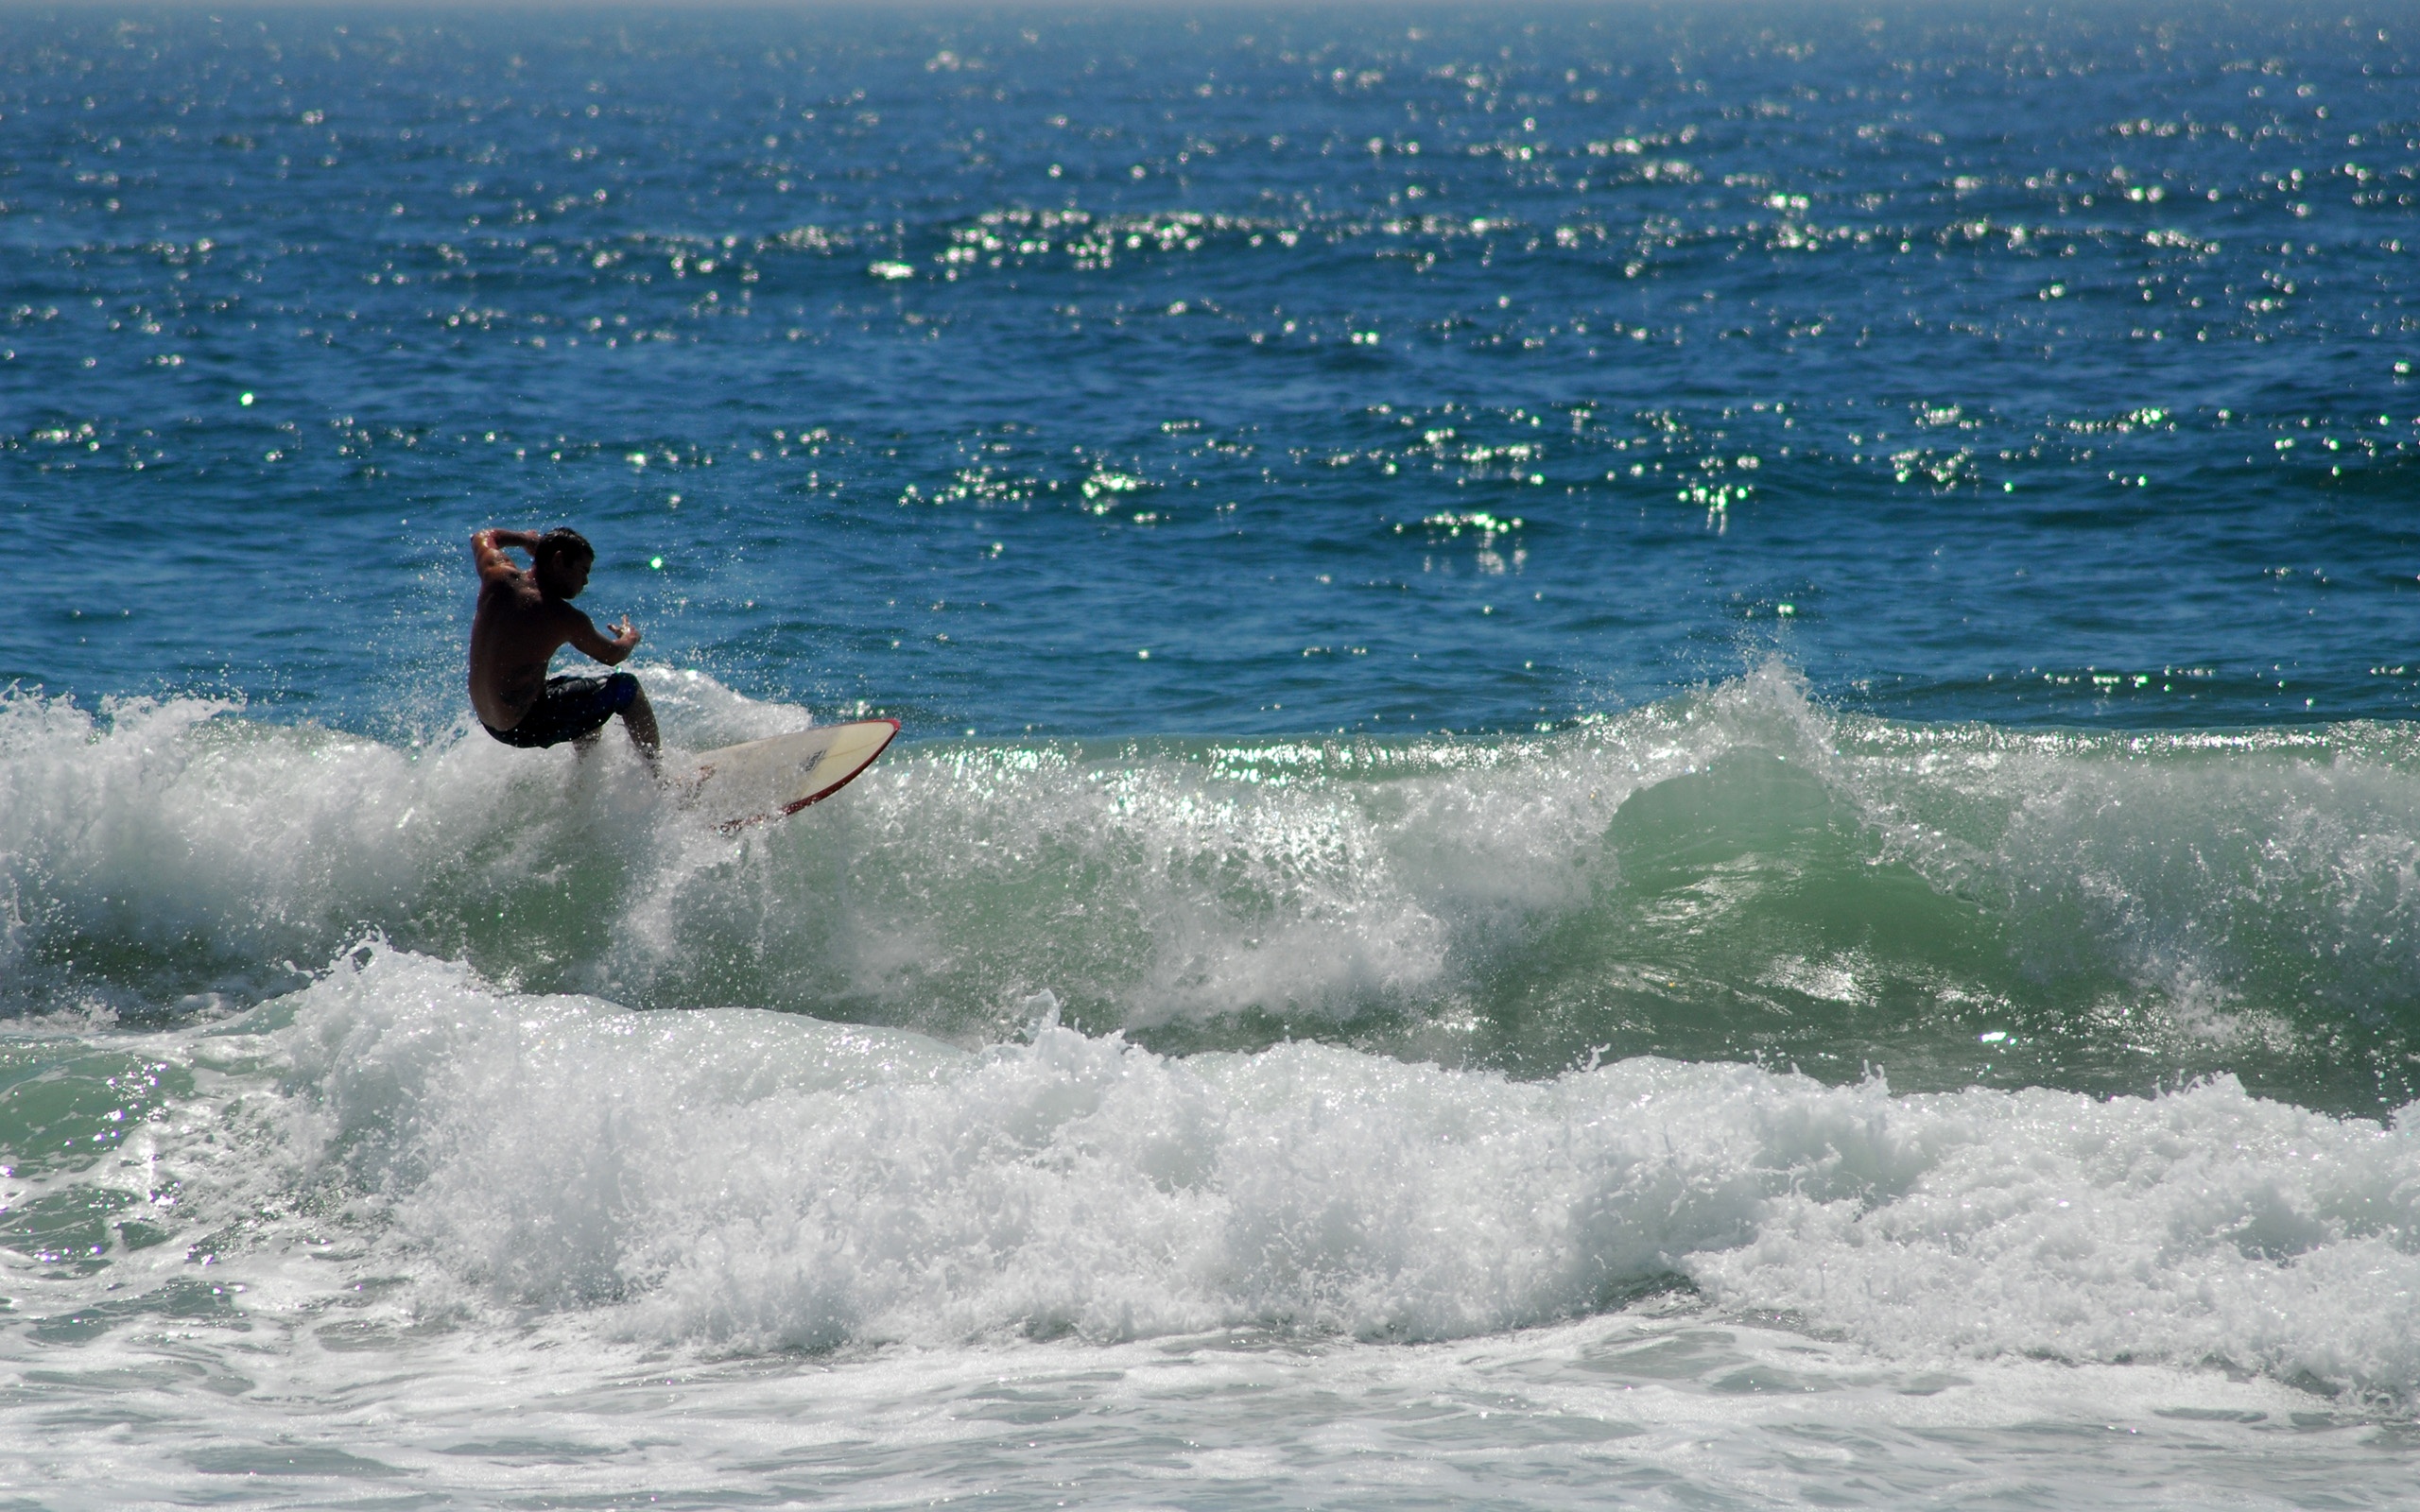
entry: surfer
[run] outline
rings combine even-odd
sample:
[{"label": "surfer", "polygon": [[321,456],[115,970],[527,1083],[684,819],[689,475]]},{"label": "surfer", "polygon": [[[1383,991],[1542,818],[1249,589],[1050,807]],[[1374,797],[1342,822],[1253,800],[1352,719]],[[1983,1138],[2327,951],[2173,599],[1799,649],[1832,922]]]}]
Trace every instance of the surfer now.
[{"label": "surfer", "polygon": [[[490,735],[510,746],[535,748],[576,740],[586,749],[608,721],[618,713],[633,745],[652,771],[658,768],[660,739],[652,709],[636,679],[626,672],[601,677],[546,677],[551,657],[565,643],[608,667],[624,662],[640,643],[641,636],[625,616],[611,638],[599,632],[587,615],[570,605],[587,584],[596,553],[578,532],[562,527],[543,534],[490,527],[471,537],[480,591],[470,639],[469,692],[475,712]],[[509,548],[528,552],[533,565],[525,572],[506,553]]]}]

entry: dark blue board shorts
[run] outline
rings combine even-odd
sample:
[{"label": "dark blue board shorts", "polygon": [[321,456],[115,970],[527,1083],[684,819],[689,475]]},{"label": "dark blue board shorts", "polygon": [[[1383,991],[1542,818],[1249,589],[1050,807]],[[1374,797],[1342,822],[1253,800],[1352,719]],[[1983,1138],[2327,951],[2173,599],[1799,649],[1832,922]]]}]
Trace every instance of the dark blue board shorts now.
[{"label": "dark blue board shorts", "polygon": [[617,673],[604,677],[557,677],[548,679],[543,692],[514,727],[501,730],[482,725],[498,742],[523,748],[544,748],[591,734],[630,706],[639,694],[639,681],[628,673]]}]

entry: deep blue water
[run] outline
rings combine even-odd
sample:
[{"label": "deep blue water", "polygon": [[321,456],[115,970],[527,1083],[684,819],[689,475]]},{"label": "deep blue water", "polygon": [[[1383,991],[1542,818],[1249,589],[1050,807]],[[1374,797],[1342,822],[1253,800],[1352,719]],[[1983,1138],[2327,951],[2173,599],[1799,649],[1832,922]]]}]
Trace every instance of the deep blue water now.
[{"label": "deep blue water", "polygon": [[[783,1505],[2397,1507],[2420,1475],[2420,392],[2411,299],[2420,141],[2411,9],[1841,5],[1441,9],[0,10],[0,1494],[10,1508]],[[666,795],[626,750],[510,750],[469,726],[461,680],[475,527],[579,526],[601,548],[587,607],[647,632],[636,661],[674,746],[692,751],[862,712],[899,715],[907,737],[832,801],[731,836]]]},{"label": "deep blue water", "polygon": [[2248,9],[1726,8],[1488,12],[585,13],[13,11],[0,21],[0,246],[9,263],[0,337],[0,547],[30,565],[0,611],[0,674],[79,696],[199,688],[242,693],[265,716],[425,730],[454,717],[473,526],[573,522],[602,545],[595,604],[636,616],[657,654],[767,696],[899,713],[916,732],[1197,733],[1524,728],[1645,700],[1782,653],[1839,705],[1918,717],[2175,727],[2407,715],[2420,657],[2410,279],[2418,112],[2402,14]]}]

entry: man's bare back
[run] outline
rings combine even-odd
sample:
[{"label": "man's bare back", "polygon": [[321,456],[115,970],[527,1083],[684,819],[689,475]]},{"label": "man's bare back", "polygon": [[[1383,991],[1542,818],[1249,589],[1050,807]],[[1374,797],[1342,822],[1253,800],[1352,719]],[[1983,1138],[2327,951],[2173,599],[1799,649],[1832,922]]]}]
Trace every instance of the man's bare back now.
[{"label": "man's bare back", "polygon": [[[617,713],[641,754],[653,764],[660,742],[652,712],[635,679],[626,673],[601,679],[546,678],[552,655],[566,644],[609,667],[626,661],[641,639],[625,616],[610,639],[569,602],[584,589],[595,554],[574,531],[559,530],[545,535],[494,528],[475,532],[471,541],[481,586],[470,639],[469,692],[475,710],[491,735],[508,744],[533,747],[589,738]],[[505,553],[511,547],[531,553],[533,567],[522,570]]]}]

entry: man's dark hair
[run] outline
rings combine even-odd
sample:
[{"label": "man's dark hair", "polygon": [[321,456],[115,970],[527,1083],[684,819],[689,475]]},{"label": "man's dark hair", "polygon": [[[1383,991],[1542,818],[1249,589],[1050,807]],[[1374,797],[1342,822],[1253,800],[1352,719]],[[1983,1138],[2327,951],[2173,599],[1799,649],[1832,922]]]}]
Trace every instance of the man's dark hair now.
[{"label": "man's dark hair", "polygon": [[570,561],[594,562],[596,553],[590,542],[577,531],[567,528],[555,528],[542,536],[532,555],[534,559],[541,561],[556,559]]}]

